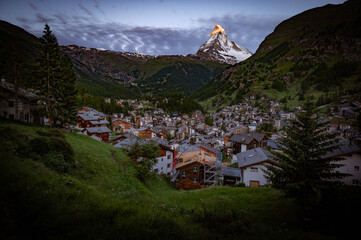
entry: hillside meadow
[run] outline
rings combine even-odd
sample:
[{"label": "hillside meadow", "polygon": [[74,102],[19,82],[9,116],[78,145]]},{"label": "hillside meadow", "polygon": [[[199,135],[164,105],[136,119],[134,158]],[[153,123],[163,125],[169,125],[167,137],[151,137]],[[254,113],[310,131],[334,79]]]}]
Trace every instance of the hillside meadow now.
[{"label": "hillside meadow", "polygon": [[160,176],[154,175],[143,184],[136,177],[135,165],[122,150],[75,133],[63,133],[56,129],[49,129],[39,126],[0,120],[0,146],[1,150],[0,173],[1,186],[0,195],[0,223],[2,227],[1,238],[6,239],[189,239],[341,239],[357,230],[357,221],[351,220],[360,216],[360,208],[361,192],[359,188],[345,188],[326,197],[320,204],[310,219],[304,219],[292,201],[284,198],[282,193],[269,187],[255,188],[225,187],[221,186],[198,190],[182,191],[173,189],[170,184]]}]

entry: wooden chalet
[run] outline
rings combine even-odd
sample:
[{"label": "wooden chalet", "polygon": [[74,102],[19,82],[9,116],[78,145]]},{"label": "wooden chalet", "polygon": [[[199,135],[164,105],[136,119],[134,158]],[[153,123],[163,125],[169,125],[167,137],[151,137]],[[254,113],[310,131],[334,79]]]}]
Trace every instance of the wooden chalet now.
[{"label": "wooden chalet", "polygon": [[132,128],[133,126],[134,125],[129,122],[125,120],[121,119],[114,119],[112,122],[113,127],[113,131],[117,133],[124,132],[125,132]]},{"label": "wooden chalet", "polygon": [[109,138],[109,133],[111,133],[111,130],[109,128],[105,127],[87,127],[89,128],[84,128],[82,132],[88,135],[89,136],[95,136],[101,138],[103,142],[108,142]]},{"label": "wooden chalet", "polygon": [[268,138],[265,134],[255,133],[245,133],[241,134],[237,134],[232,136],[228,141],[232,142],[233,148],[233,154],[236,154],[242,152],[259,147],[263,148],[267,146],[267,142]]},{"label": "wooden chalet", "polygon": [[179,181],[186,179],[188,179],[194,182],[201,183],[205,182],[204,181],[204,162],[203,162],[199,160],[189,160],[187,163],[187,161],[183,164],[181,166],[177,167],[177,169],[179,172]]},{"label": "wooden chalet", "polygon": [[187,149],[178,153],[177,157],[176,170],[178,173],[178,181],[184,180],[186,178],[194,182],[205,185],[205,177],[209,175],[210,171],[208,170],[217,163],[219,152],[207,146],[196,144],[197,145],[192,145]]}]

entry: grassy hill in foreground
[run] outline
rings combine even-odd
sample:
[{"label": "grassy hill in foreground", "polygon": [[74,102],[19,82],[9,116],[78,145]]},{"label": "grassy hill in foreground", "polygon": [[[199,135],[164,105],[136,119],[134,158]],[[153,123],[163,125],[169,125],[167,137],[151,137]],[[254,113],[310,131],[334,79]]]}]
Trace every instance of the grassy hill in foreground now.
[{"label": "grassy hill in foreground", "polygon": [[166,181],[155,175],[143,185],[136,177],[135,166],[121,150],[78,134],[62,133],[44,128],[0,120],[0,143],[1,148],[0,175],[1,188],[0,193],[0,223],[3,229],[2,238],[7,239],[39,238],[44,239],[209,239],[333,239],[355,231],[357,222],[352,220],[359,216],[357,205],[361,199],[360,189],[346,189],[341,198],[337,195],[329,197],[311,220],[300,219],[297,210],[291,201],[283,198],[282,193],[271,188],[241,188],[219,187],[190,191],[179,191],[172,189]]}]

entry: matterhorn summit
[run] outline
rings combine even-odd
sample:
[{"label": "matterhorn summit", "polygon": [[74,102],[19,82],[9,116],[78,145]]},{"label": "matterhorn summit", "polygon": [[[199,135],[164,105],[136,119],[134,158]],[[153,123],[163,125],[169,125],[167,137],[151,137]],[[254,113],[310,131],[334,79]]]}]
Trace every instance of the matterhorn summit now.
[{"label": "matterhorn summit", "polygon": [[221,62],[229,64],[235,64],[248,58],[253,54],[249,50],[244,48],[229,40],[225,31],[220,25],[216,25],[208,41],[201,46],[196,54],[197,55],[204,58],[209,58]]}]

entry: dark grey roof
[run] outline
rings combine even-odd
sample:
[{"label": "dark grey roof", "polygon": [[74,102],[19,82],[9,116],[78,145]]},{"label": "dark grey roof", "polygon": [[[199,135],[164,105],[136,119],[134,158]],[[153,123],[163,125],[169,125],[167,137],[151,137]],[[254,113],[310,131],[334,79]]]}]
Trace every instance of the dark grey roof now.
[{"label": "dark grey roof", "polygon": [[248,144],[255,138],[258,142],[261,141],[264,136],[264,134],[256,133],[240,133],[242,134],[237,134],[233,135],[230,139],[230,141],[246,144]]},{"label": "dark grey roof", "polygon": [[85,129],[90,133],[109,133],[112,131],[109,128],[105,127],[90,127]]},{"label": "dark grey roof", "polygon": [[91,120],[90,123],[94,125],[104,124],[108,124],[110,123],[106,120]]},{"label": "dark grey roof", "polygon": [[254,164],[268,160],[270,160],[272,155],[270,152],[264,149],[258,147],[258,148],[253,149],[243,152],[237,154],[238,166],[238,167],[242,167]]},{"label": "dark grey roof", "polygon": [[88,110],[88,111],[100,116],[105,117],[106,115],[105,114],[94,109],[90,107],[81,107],[83,108],[87,110]]},{"label": "dark grey roof", "polygon": [[[35,90],[33,89],[27,89],[27,90],[22,88],[18,88],[18,96],[20,96],[28,99],[31,100],[35,99],[39,99],[39,96],[33,92],[35,92]],[[7,82],[3,79],[1,79],[0,86],[1,87],[9,91],[14,93],[15,92],[15,88],[13,84]]]},{"label": "dark grey roof", "polygon": [[85,112],[87,113],[80,113],[77,115],[86,121],[94,121],[102,119],[102,117],[94,115],[95,114],[89,113]]},{"label": "dark grey roof", "polygon": [[237,168],[227,167],[222,167],[221,171],[221,175],[228,176],[237,177],[241,177],[241,169]]},{"label": "dark grey roof", "polygon": [[324,157],[330,157],[344,155],[357,152],[361,152],[360,146],[359,148],[356,144],[355,144],[348,141],[347,142],[343,142],[336,145],[338,148],[334,150],[331,152],[327,153]]},{"label": "dark grey roof", "polygon": [[273,149],[280,149],[281,145],[282,146],[280,142],[272,141],[274,140],[270,140],[268,141],[267,142],[267,147],[271,147]]}]

